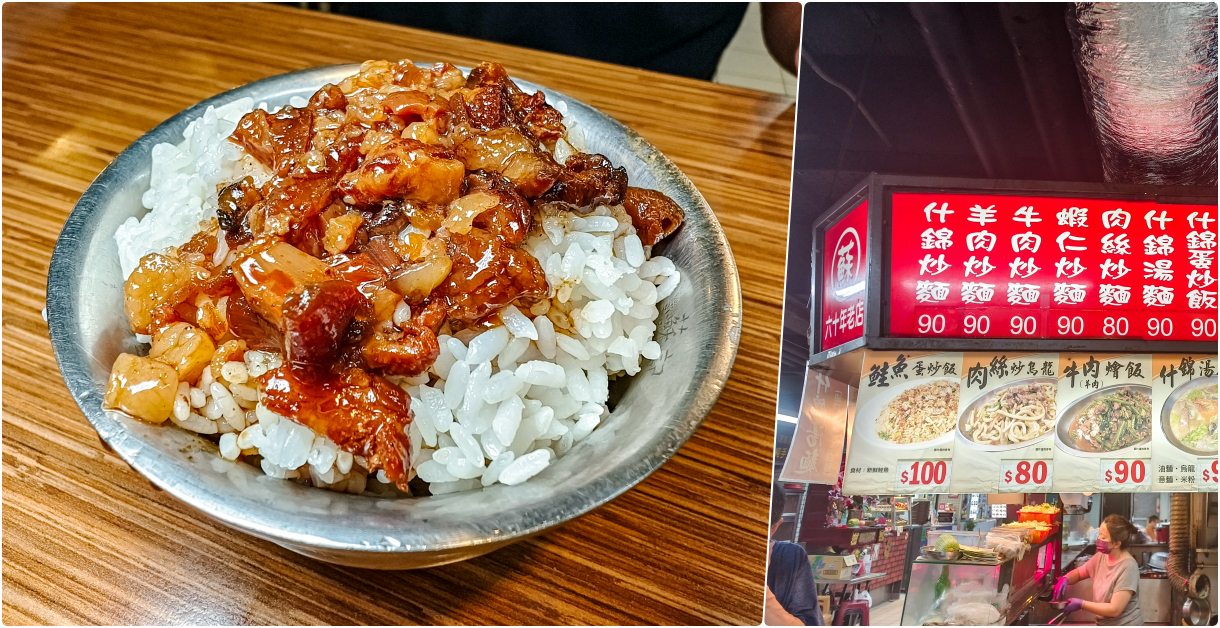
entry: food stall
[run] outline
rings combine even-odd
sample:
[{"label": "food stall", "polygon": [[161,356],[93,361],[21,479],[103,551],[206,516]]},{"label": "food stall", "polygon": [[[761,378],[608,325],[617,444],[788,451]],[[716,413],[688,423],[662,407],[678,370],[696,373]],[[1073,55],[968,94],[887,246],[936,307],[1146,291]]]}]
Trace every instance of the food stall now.
[{"label": "food stall", "polygon": [[836,611],[842,601],[864,596],[873,604],[879,604],[898,597],[899,587],[903,580],[911,530],[907,525],[897,523],[897,503],[901,503],[901,498],[858,496],[847,501],[861,506],[844,511],[842,517],[830,516],[833,487],[811,485],[805,497],[800,515],[800,524],[795,539],[807,549],[819,592],[827,598],[830,612]]},{"label": "food stall", "polygon": [[1059,509],[1045,505],[1023,507],[1020,522],[997,527],[986,535],[988,547],[961,545],[953,534],[941,534],[933,548],[926,548],[912,566],[911,586],[908,590],[902,616],[902,625],[937,625],[952,624],[973,625],[1012,624],[1021,616],[1043,588],[1045,581],[1059,576],[1057,545],[1060,528],[1057,517]]},{"label": "food stall", "polygon": [[[1217,385],[1216,188],[940,179],[871,175],[815,223],[812,320],[821,322],[811,335],[810,375],[846,387],[851,403],[838,410],[847,428],[841,493],[906,499],[909,523],[926,522],[930,529],[910,532],[902,580],[907,583],[902,625],[1039,623],[1054,617],[1047,604],[1055,579],[1093,553],[1093,538],[1075,531],[1084,516],[1094,530],[1106,513],[1131,514],[1134,495],[1215,493],[1215,404]],[[1158,552],[1190,558],[1166,569],[1169,574],[1207,565],[1210,540],[1197,535],[1173,552],[1155,542],[1130,548],[1150,580],[1158,580],[1153,558]],[[1148,608],[1183,607],[1169,592],[1172,575],[1150,586]],[[1208,500],[1170,518],[1184,527],[1208,518]],[[1180,576],[1172,594],[1206,604],[1189,592],[1189,573]],[[925,497],[929,516],[916,519],[915,507]],[[818,540],[812,527],[802,526],[800,540]],[[1093,621],[1078,613],[1070,621]]]}]

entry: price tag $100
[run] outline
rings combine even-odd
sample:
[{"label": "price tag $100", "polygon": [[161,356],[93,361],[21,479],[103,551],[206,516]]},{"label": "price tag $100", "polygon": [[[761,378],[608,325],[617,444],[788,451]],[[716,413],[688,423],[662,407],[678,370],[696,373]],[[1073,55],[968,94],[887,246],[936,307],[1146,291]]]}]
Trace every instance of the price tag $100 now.
[{"label": "price tag $100", "polygon": [[950,467],[952,463],[948,460],[899,460],[897,465],[896,486],[898,490],[920,493],[947,493],[949,489]]}]

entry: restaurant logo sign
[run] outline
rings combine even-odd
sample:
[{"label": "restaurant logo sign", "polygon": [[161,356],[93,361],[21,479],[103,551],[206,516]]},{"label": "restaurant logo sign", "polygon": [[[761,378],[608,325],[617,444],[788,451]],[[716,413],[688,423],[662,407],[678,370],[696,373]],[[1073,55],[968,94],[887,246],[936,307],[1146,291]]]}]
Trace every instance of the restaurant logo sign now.
[{"label": "restaurant logo sign", "polygon": [[822,305],[822,337],[821,350],[826,350],[862,337],[866,292],[868,204],[865,200],[825,231],[823,240]]},{"label": "restaurant logo sign", "polygon": [[861,243],[859,235],[853,227],[847,227],[839,237],[833,251],[833,282],[831,286],[831,297],[840,302],[851,299],[854,295],[853,289],[863,281],[861,270],[862,266]]}]

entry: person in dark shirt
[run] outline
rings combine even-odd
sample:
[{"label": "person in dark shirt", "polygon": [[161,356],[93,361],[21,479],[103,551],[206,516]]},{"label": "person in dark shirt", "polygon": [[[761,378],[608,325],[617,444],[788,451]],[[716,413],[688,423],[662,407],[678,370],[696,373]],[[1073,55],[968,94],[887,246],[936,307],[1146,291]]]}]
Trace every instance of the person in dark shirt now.
[{"label": "person in dark shirt", "polygon": [[[352,2],[336,5],[337,11],[343,14],[439,32],[564,54],[705,80],[712,78],[722,54],[741,24],[747,8],[745,3],[415,3]],[[798,34],[791,41],[799,41],[799,18],[793,22],[776,20]]]},{"label": "person in dark shirt", "polygon": [[773,481],[771,501],[769,556],[766,574],[766,593],[763,624],[771,626],[820,626],[824,624],[808,555],[802,547],[794,543],[774,541],[774,537],[782,521],[786,498],[781,485]]}]

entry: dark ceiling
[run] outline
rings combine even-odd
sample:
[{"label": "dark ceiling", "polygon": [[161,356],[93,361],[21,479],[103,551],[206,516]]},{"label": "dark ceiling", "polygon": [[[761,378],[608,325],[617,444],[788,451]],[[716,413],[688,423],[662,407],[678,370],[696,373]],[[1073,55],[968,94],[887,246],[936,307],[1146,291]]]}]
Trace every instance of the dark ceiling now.
[{"label": "dark ceiling", "polygon": [[869,173],[1034,180],[1102,181],[1102,169],[1071,51],[1072,41],[1067,24],[1067,3],[807,3],[804,8],[803,55],[799,85],[779,407],[780,414],[797,415],[808,350],[812,231],[813,220]]}]

